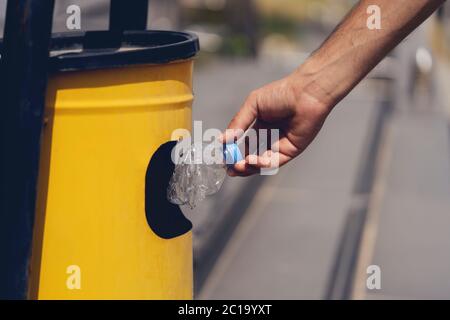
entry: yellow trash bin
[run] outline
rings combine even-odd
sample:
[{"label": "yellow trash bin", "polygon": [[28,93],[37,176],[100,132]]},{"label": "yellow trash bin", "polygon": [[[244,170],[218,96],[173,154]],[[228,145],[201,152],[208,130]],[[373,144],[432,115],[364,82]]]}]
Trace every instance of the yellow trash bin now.
[{"label": "yellow trash bin", "polygon": [[[183,230],[164,235],[152,226],[152,217],[146,210],[155,203],[154,211],[180,210],[164,203],[165,181],[159,181],[156,175],[152,192],[158,189],[159,198],[148,199],[148,175],[154,153],[171,138],[172,131],[179,128],[191,129],[192,80],[193,58],[198,50],[198,39],[193,35],[185,33],[154,31],[126,32],[122,37],[120,46],[108,48],[109,32],[97,32],[73,36],[64,36],[53,39],[51,65],[53,70],[48,84],[38,189],[38,198],[30,274],[30,299],[192,299],[192,252],[190,223],[185,221]],[[170,212],[153,212],[154,217],[164,220],[167,228],[171,228]],[[167,168],[153,168],[154,172],[167,171],[165,177],[169,175],[171,163],[167,163]],[[166,152],[164,161],[152,161],[160,166],[168,159]]]}]

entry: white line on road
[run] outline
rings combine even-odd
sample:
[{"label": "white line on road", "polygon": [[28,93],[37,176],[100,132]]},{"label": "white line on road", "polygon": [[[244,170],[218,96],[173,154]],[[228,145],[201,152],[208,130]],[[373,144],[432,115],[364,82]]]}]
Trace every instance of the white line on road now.
[{"label": "white line on road", "polygon": [[391,119],[388,117],[386,120],[386,124],[381,137],[381,149],[377,157],[375,167],[375,179],[371,196],[369,200],[367,215],[359,248],[359,251],[352,293],[352,299],[361,300],[366,297],[366,283],[367,275],[366,270],[368,266],[372,264],[376,242],[378,227],[380,213],[384,198],[392,149],[393,139]]}]

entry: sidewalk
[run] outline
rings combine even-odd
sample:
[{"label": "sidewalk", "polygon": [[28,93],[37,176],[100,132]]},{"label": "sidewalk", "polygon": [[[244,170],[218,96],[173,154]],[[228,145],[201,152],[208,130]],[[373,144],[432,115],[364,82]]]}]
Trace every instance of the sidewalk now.
[{"label": "sidewalk", "polygon": [[450,295],[450,231],[450,172],[448,126],[446,118],[439,112],[409,111],[395,114],[390,124],[391,135],[389,149],[387,178],[382,186],[384,195],[381,199],[379,212],[374,212],[378,217],[377,235],[374,256],[371,263],[380,266],[382,278],[382,289],[365,292],[367,299],[448,299]]},{"label": "sidewalk", "polygon": [[[281,78],[291,72],[290,68],[278,65],[243,59],[230,60],[222,59],[207,61],[204,66],[200,63],[196,66],[194,78],[194,90],[195,98],[193,108],[193,120],[202,120],[203,129],[211,128],[225,129],[227,125],[251,91],[267,83]],[[240,218],[244,215],[254,196],[263,182],[264,178],[259,176],[245,179],[226,179],[219,194],[207,199],[191,211],[183,207],[183,211],[192,220],[194,227],[194,254],[196,290],[200,288],[212,264],[220,253],[232,231],[239,222]]]},{"label": "sidewalk", "polygon": [[[436,59],[435,86],[431,99],[419,95],[404,105],[399,105],[388,126],[388,140],[384,149],[386,178],[379,182],[380,195],[377,201],[377,209],[370,213],[375,221],[376,239],[373,250],[367,246],[363,249],[375,251],[369,263],[378,265],[381,269],[381,290],[364,290],[362,298],[371,299],[450,299],[450,155],[449,122],[448,81],[450,77],[450,70],[444,62]],[[362,287],[362,282],[356,286]]]},{"label": "sidewalk", "polygon": [[[251,200],[249,206],[206,280],[197,298],[204,299],[319,299],[324,297],[328,284],[328,278],[334,262],[336,251],[351,201],[354,185],[367,140],[373,133],[373,123],[379,110],[384,90],[382,81],[367,80],[336,108],[316,140],[298,160],[283,168],[276,176],[263,178],[259,181],[261,185]],[[240,192],[245,193],[253,191],[244,187]]]}]

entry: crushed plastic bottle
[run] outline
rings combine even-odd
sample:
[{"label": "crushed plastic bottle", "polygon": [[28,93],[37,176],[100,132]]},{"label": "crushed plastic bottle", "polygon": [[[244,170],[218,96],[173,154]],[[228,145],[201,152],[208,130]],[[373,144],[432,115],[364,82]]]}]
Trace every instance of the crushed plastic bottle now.
[{"label": "crushed plastic bottle", "polygon": [[231,165],[243,159],[241,152],[236,144],[229,144],[223,145],[216,142],[208,144],[193,144],[188,148],[179,154],[175,166],[174,172],[169,183],[167,194],[167,198],[171,203],[179,205],[188,205],[192,209],[207,196],[213,195],[219,191],[226,177],[227,165]]}]

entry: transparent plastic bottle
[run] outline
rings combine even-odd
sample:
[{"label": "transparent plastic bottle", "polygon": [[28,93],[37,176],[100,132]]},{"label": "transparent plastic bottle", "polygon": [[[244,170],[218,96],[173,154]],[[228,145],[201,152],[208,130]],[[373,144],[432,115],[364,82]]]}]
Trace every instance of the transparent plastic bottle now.
[{"label": "transparent plastic bottle", "polygon": [[192,144],[188,150],[184,150],[179,156],[180,157],[175,165],[175,169],[169,184],[167,192],[167,197],[170,202],[179,205],[189,205],[192,209],[207,196],[213,195],[219,191],[225,179],[228,165],[229,167],[244,159],[241,151],[237,143],[225,144],[221,144],[217,142],[207,144]]}]

